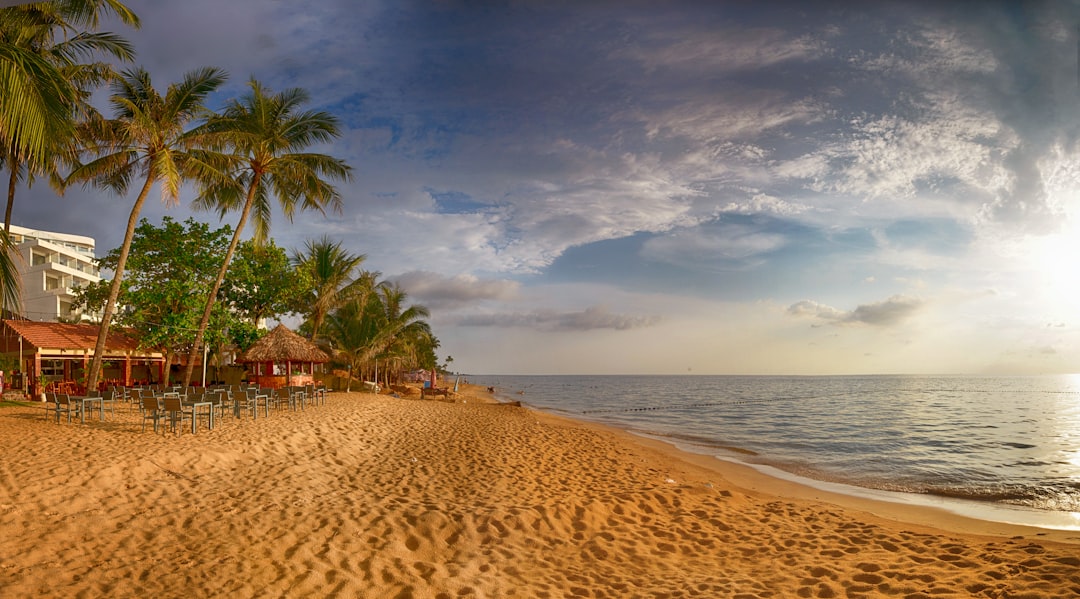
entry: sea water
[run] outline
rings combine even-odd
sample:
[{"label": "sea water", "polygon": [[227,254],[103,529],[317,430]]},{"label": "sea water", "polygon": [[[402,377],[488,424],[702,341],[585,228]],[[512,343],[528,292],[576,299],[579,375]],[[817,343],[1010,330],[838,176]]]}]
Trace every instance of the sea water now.
[{"label": "sea water", "polygon": [[518,400],[537,409],[616,426],[645,436],[667,440],[684,450],[739,461],[769,472],[838,491],[890,500],[929,504],[984,519],[1057,528],[1080,529],[1080,377],[854,376],[472,376],[468,382],[493,387],[502,400]]}]

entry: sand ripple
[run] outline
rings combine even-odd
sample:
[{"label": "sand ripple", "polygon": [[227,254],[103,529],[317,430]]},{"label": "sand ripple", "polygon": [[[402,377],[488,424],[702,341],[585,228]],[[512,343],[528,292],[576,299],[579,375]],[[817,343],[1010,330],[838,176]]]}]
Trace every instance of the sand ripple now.
[{"label": "sand ripple", "polygon": [[522,408],[478,402],[456,403],[338,394],[324,406],[298,413],[278,412],[267,419],[227,421],[215,431],[162,436],[142,432],[135,414],[121,414],[112,422],[77,425],[45,423],[38,408],[0,409],[0,539],[0,596],[319,597],[881,597],[1080,597],[1080,546],[1021,538],[979,537],[907,526],[820,502],[773,497],[735,487],[720,476],[613,433],[539,415]]}]

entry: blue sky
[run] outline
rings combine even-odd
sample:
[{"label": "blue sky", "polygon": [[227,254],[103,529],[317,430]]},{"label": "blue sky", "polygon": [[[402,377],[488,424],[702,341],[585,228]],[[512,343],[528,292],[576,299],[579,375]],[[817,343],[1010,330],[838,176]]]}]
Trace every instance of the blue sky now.
[{"label": "blue sky", "polygon": [[[125,32],[159,88],[206,64],[221,67],[232,75],[218,102],[240,94],[251,76],[274,90],[296,86],[309,90],[315,106],[340,116],[345,135],[322,150],[352,164],[356,179],[340,188],[346,205],[342,215],[302,214],[291,223],[275,214],[272,236],[285,248],[325,234],[368,256],[366,266],[403,285],[414,302],[428,305],[436,334],[460,371],[496,373],[1032,373],[1080,371],[1080,224],[1077,2],[832,3],[774,2],[383,2],[230,0],[130,1],[145,27]],[[101,252],[119,245],[131,200],[95,190],[74,189],[61,199],[39,184],[16,199],[15,224],[94,236]],[[187,218],[190,193],[178,209],[148,203],[143,216]],[[217,224],[215,213],[195,216]]]}]

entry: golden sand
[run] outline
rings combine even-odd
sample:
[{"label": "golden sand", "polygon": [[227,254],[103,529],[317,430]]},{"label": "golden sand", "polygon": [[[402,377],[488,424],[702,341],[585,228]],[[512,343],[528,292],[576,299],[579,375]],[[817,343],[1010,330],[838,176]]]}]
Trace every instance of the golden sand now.
[{"label": "golden sand", "polygon": [[37,407],[0,408],[0,597],[537,597],[1080,597],[1080,533],[1051,532],[969,521],[932,510],[846,499],[765,477],[710,458],[692,456],[612,430],[489,402],[473,388],[453,402],[340,393],[306,412],[272,412],[270,418],[225,420],[213,431],[164,435],[141,431],[137,412],[125,407],[106,422],[55,424]]}]

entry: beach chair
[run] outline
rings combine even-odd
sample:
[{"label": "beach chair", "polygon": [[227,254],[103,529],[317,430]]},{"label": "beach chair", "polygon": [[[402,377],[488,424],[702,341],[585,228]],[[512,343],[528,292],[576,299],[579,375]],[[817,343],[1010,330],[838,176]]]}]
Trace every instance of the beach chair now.
[{"label": "beach chair", "polygon": [[115,407],[117,399],[113,391],[111,390],[106,390],[99,393],[102,399],[102,412],[108,411],[110,415],[115,416]]},{"label": "beach chair", "polygon": [[163,409],[166,417],[174,433],[179,433],[178,425],[182,424],[184,420],[190,420],[194,418],[193,411],[184,406],[182,400],[177,392],[170,392],[165,394],[162,400]]},{"label": "beach chair", "polygon": [[156,434],[159,422],[164,420],[165,414],[160,405],[158,399],[152,393],[140,394],[143,425],[142,429],[145,433],[146,420],[153,420],[153,429]]},{"label": "beach chair", "polygon": [[306,395],[303,387],[291,386],[279,389],[278,391],[281,396],[282,401],[287,404],[291,411],[304,410],[304,406]]},{"label": "beach chair", "polygon": [[207,390],[205,396],[206,400],[214,403],[216,409],[218,410],[219,418],[224,417],[227,413],[232,411],[226,408],[231,408],[232,404],[231,400],[229,398],[227,389],[219,388]]},{"label": "beach chair", "polygon": [[44,411],[45,419],[48,420],[55,416],[58,423],[59,419],[57,412],[58,405],[56,398],[56,393],[50,392],[45,394]]},{"label": "beach chair", "polygon": [[[207,428],[210,429],[213,416],[210,412],[212,412],[218,409],[218,405],[216,401],[216,393],[209,394],[205,392],[200,388],[189,387],[189,393],[183,401],[185,409],[190,410],[193,419],[205,418],[207,423]],[[209,411],[201,411],[196,409],[194,403],[211,403]]]},{"label": "beach chair", "polygon": [[311,405],[325,405],[326,401],[327,390],[324,385],[319,385],[309,384],[307,387],[307,392]]},{"label": "beach chair", "polygon": [[252,388],[247,388],[240,391],[239,398],[240,408],[241,412],[249,412],[253,418],[257,418],[258,412],[258,404],[256,396],[256,390]]},{"label": "beach chair", "polygon": [[73,414],[81,418],[83,403],[80,401],[71,401],[70,396],[64,393],[55,394],[57,400],[56,419],[59,424],[60,413],[66,413],[69,424]]},{"label": "beach chair", "polygon": [[257,392],[257,398],[261,398],[264,403],[267,416],[268,416],[270,407],[278,410],[283,402],[281,396],[276,389],[270,388],[259,388]]},{"label": "beach chair", "polygon": [[265,417],[269,417],[269,410],[270,404],[268,390],[256,387],[252,387],[248,391],[249,398],[254,399],[255,408],[257,413],[259,407],[263,408]]},{"label": "beach chair", "polygon": [[144,403],[143,399],[146,397],[153,397],[153,394],[147,390],[144,390],[140,388],[132,388],[129,392],[133,407],[140,410],[140,412],[144,412]]}]

